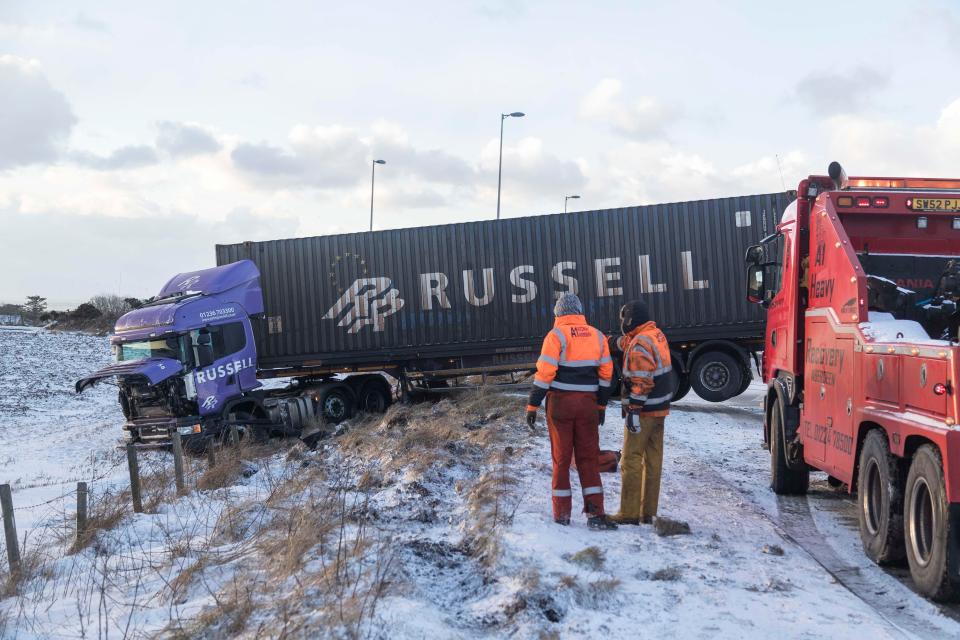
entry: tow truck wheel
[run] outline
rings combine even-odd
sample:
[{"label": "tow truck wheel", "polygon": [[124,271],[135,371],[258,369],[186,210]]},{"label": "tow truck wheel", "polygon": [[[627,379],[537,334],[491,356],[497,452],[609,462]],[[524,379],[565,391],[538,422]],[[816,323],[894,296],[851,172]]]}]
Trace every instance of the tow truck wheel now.
[{"label": "tow truck wheel", "polygon": [[959,533],[950,529],[941,455],[935,446],[927,444],[920,447],[914,455],[906,481],[903,534],[906,538],[906,554],[912,577],[919,591],[935,601],[956,601],[960,595],[960,585],[957,577],[950,575],[949,569],[957,560],[954,556],[958,551],[955,544],[951,545],[950,536],[955,536]]},{"label": "tow truck wheel", "polygon": [[690,380],[692,387],[702,399],[712,402],[721,402],[737,395],[743,381],[743,372],[742,365],[732,356],[722,351],[711,351],[699,356],[694,362],[690,372]]},{"label": "tow truck wheel", "polygon": [[860,453],[858,481],[858,513],[860,535],[865,554],[878,564],[889,564],[902,561],[904,553],[902,516],[903,510],[903,490],[898,479],[896,458],[890,454],[886,434],[876,429],[867,434]]},{"label": "tow truck wheel", "polygon": [[783,423],[781,409],[779,403],[775,401],[771,410],[770,425],[771,480],[770,485],[776,495],[801,495],[806,494],[809,486],[809,469],[798,470],[792,469],[787,465],[785,446],[783,439]]}]

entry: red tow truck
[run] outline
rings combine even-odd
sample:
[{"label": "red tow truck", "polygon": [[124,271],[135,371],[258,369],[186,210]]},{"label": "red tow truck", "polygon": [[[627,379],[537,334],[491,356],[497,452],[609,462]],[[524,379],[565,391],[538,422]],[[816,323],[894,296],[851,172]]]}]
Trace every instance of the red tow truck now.
[{"label": "red tow truck", "polygon": [[747,297],[768,309],[762,375],[768,387],[764,402],[764,442],[771,459],[771,488],[778,494],[806,494],[811,470],[826,471],[833,486],[845,485],[858,496],[859,531],[866,554],[880,565],[907,562],[918,591],[939,602],[960,597],[960,431],[957,394],[960,312],[960,200],[960,180],[848,177],[835,161],[825,176],[810,176],[799,183],[796,200],[787,207],[775,233],[747,251]]}]

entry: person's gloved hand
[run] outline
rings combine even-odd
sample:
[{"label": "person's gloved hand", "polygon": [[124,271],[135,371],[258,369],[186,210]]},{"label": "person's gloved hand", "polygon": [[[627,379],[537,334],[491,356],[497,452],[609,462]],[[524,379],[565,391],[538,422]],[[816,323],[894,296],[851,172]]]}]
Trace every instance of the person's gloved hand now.
[{"label": "person's gloved hand", "polygon": [[605,421],[605,417],[606,407],[598,406],[598,413],[599,425],[604,425]]},{"label": "person's gloved hand", "polygon": [[641,429],[640,414],[640,409],[631,407],[627,412],[625,424],[626,427],[629,432],[635,434],[640,433]]},{"label": "person's gloved hand", "polygon": [[537,411],[531,410],[526,411],[526,421],[530,429],[535,429],[537,416]]}]

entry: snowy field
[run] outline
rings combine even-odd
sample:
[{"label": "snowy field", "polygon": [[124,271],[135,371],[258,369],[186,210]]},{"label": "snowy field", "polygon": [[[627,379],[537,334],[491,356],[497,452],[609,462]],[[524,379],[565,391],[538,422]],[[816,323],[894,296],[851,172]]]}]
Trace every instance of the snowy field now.
[{"label": "snowy field", "polygon": [[[550,454],[544,426],[531,435],[522,424],[523,397],[394,409],[384,419],[356,420],[345,434],[310,452],[289,443],[276,443],[276,453],[251,459],[233,484],[160,499],[148,514],[126,515],[88,547],[68,554],[74,482],[89,480],[94,496],[124,488],[126,470],[117,447],[121,417],[113,387],[103,385],[77,398],[72,382],[109,360],[106,339],[0,329],[0,480],[12,484],[20,537],[42,548],[43,568],[0,603],[0,638],[160,637],[312,637],[330,635],[393,638],[536,638],[625,637],[706,638],[960,638],[960,625],[906,587],[902,579],[871,564],[861,553],[852,500],[817,476],[808,498],[777,499],[767,488],[768,453],[760,447],[759,385],[725,405],[709,405],[692,396],[675,406],[667,422],[661,515],[690,524],[690,534],[660,537],[651,526],[623,527],[614,532],[590,532],[581,517],[565,528],[553,524],[550,514]],[[330,593],[344,587],[342,575],[330,582],[330,553],[339,558],[343,538],[365,550],[347,574],[355,577],[351,594],[340,592],[340,612],[330,608]],[[621,449],[622,427],[618,406],[611,406],[602,433],[602,448]],[[339,542],[325,542],[323,510],[341,510]],[[616,512],[620,476],[603,474],[607,509]],[[359,618],[344,617],[342,602],[355,602],[363,594]],[[169,465],[165,453],[146,454],[146,465]],[[319,532],[291,553],[305,526]],[[306,505],[305,519],[281,520]]]}]

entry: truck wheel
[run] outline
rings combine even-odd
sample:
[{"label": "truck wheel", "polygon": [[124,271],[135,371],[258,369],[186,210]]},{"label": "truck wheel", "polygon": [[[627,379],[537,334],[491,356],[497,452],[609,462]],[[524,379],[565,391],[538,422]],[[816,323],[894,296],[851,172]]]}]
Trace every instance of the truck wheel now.
[{"label": "truck wheel", "polygon": [[692,387],[701,398],[711,402],[721,402],[737,395],[741,386],[743,379],[742,365],[732,356],[719,350],[700,355],[695,361],[690,371],[690,380]]},{"label": "truck wheel", "polygon": [[935,601],[955,601],[960,593],[960,581],[949,573],[949,569],[957,560],[952,556],[957,553],[955,545],[950,545],[950,537],[959,533],[950,530],[941,455],[935,446],[927,444],[920,447],[914,455],[907,478],[905,490],[906,502],[904,513],[905,522],[903,532],[906,538],[906,554],[912,577],[919,591]]},{"label": "truck wheel", "polygon": [[801,495],[806,494],[809,486],[809,469],[798,470],[792,469],[787,464],[785,445],[783,438],[783,422],[779,401],[775,401],[771,410],[770,428],[771,479],[770,486],[776,495]]},{"label": "truck wheel", "polygon": [[359,408],[368,413],[384,413],[392,402],[392,394],[387,386],[378,382],[369,382],[361,388],[359,396]]},{"label": "truck wheel", "polygon": [[321,404],[323,417],[328,423],[337,424],[349,418],[352,414],[354,400],[348,390],[342,387],[335,387],[327,392],[323,397]]},{"label": "truck wheel", "polygon": [[879,564],[888,564],[902,561],[904,552],[902,515],[903,511],[903,493],[898,479],[896,458],[890,454],[886,436],[881,430],[873,430],[868,433],[864,441],[860,455],[858,481],[858,508],[860,537],[866,555]]},{"label": "truck wheel", "polygon": [[677,402],[686,396],[689,392],[691,388],[691,384],[689,376],[682,373],[678,373],[678,384],[677,389],[671,401],[672,402]]}]

